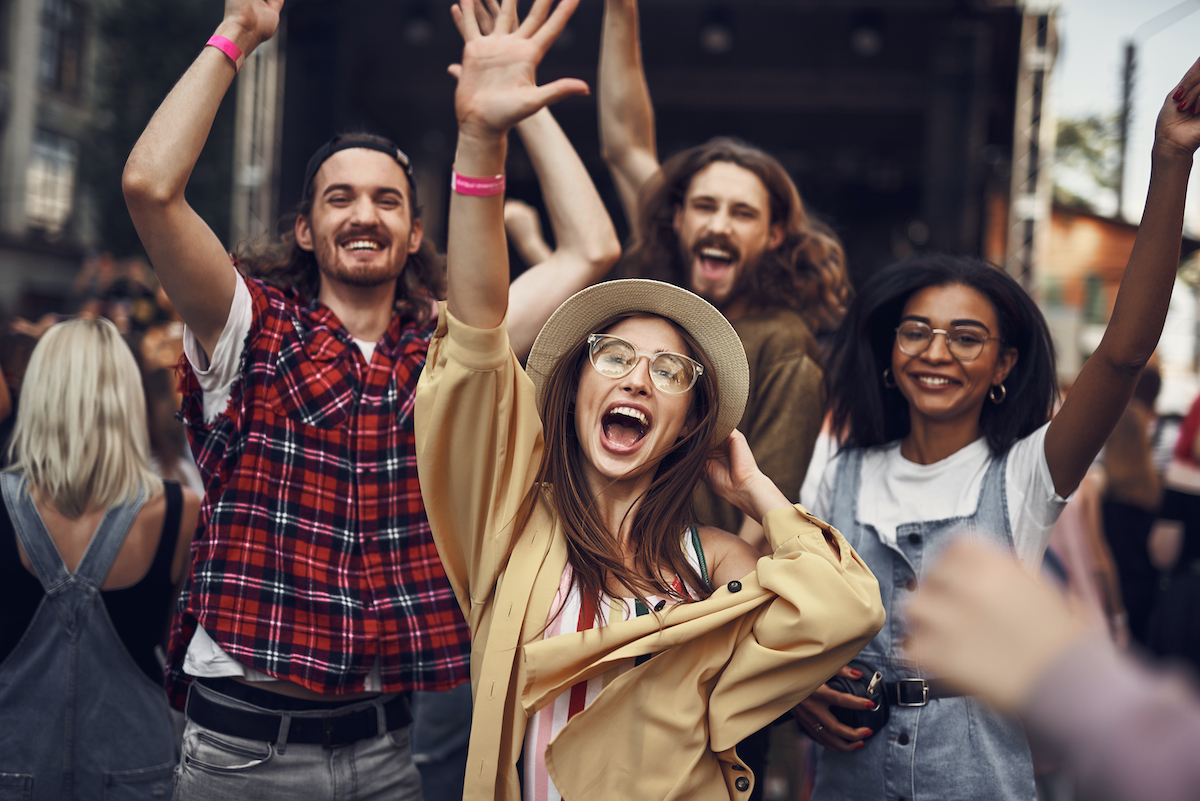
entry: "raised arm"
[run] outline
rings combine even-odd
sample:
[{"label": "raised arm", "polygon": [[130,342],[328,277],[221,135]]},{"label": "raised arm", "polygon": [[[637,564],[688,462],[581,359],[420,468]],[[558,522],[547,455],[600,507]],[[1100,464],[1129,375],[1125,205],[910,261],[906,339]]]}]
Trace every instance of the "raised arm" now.
[{"label": "raised arm", "polygon": [[620,244],[608,213],[581,159],[548,109],[542,109],[517,126],[539,179],[556,241],[556,248],[547,258],[522,273],[510,286],[509,301],[512,312],[509,316],[508,329],[514,352],[523,361],[546,320],[571,295],[601,279],[621,256]]},{"label": "raised arm", "polygon": [[[534,70],[577,6],[579,0],[563,0],[551,11],[552,0],[536,0],[524,22],[517,21],[516,0],[504,0],[495,19],[495,30],[486,35],[481,32],[475,13],[475,0],[465,0],[451,10],[465,43],[455,100],[459,131],[454,170],[458,175],[470,178],[490,177],[504,173],[507,132],[523,119],[565,96],[588,93],[587,85],[577,79],[561,79],[541,87],[536,85]],[[503,220],[503,195],[477,196],[453,192],[450,203],[447,256],[448,274],[447,304],[449,312],[464,323],[479,328],[495,328],[505,317],[508,305],[509,270]]]},{"label": "raised arm", "polygon": [[[207,353],[211,355],[227,319],[237,282],[225,248],[210,228],[189,205],[184,196],[186,185],[211,129],[216,112],[237,71],[231,57],[215,47],[204,46],[195,61],[164,100],[133,149],[125,167],[122,185],[130,215],[158,276],[173,305]],[[225,18],[214,32],[235,44],[246,56],[275,33],[284,0],[225,0]]]},{"label": "raised arm", "polygon": [[606,0],[605,7],[598,78],[598,102],[602,154],[613,177],[629,222],[635,224],[639,191],[659,170],[655,134],[654,112],[642,62],[639,34],[637,0]]},{"label": "raised arm", "polygon": [[1075,489],[1127,406],[1141,371],[1156,348],[1162,330],[1179,261],[1185,198],[1194,153],[1200,142],[1200,118],[1195,111],[1200,102],[1200,61],[1196,61],[1165,103],[1158,117],[1152,156],[1151,180],[1142,221],[1114,306],[1111,320],[1099,346],[1085,364],[1068,397],[1048,429],[1045,442],[1046,459],[1058,494],[1064,497]]}]

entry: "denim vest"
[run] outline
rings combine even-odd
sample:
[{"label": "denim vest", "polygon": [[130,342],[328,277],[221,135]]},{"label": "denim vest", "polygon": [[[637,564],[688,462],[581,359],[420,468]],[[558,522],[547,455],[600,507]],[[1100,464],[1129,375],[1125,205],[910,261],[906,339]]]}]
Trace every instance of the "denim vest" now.
[{"label": "denim vest", "polygon": [[46,800],[169,799],[176,753],[164,688],[156,686],[135,663],[116,633],[98,592],[146,496],[141,492],[134,504],[113,507],[105,514],[74,574],[68,572],[19,474],[5,473],[0,474],[0,488],[19,540],[46,593],[23,637],[0,666],[0,798]]},{"label": "denim vest", "polygon": [[[932,700],[922,707],[892,707],[888,726],[867,739],[863,749],[849,753],[821,751],[812,798],[817,801],[1033,801],[1035,793],[1031,752],[1022,728],[968,696]],[[843,452],[838,466],[829,522],[841,531],[877,577],[887,617],[886,625],[858,657],[882,672],[885,681],[932,677],[905,656],[901,646],[906,628],[904,608],[928,568],[949,541],[962,533],[1014,547],[1007,509],[1005,471],[1007,455],[992,459],[983,479],[976,511],[969,516],[899,525],[895,545],[885,543],[875,528],[857,521],[863,451],[856,448]]]}]

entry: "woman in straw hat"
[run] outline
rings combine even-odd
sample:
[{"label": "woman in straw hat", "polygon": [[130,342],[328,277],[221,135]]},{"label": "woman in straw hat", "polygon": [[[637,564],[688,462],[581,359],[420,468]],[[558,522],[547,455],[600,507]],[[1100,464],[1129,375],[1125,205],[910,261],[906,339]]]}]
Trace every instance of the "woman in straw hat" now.
[{"label": "woman in straw hat", "polygon": [[[617,281],[589,288],[568,300],[549,320],[532,349],[527,374],[512,355],[504,329],[508,277],[501,191],[507,129],[549,102],[587,89],[569,78],[539,88],[533,81],[535,66],[564,25],[578,0],[536,0],[524,24],[516,21],[515,0],[504,0],[491,35],[480,34],[470,0],[453,12],[466,41],[456,97],[459,133],[449,227],[448,294],[416,396],[416,438],[422,489],[438,551],[473,632],[474,717],[465,787],[467,799],[707,799],[748,798],[754,781],[733,745],[792,707],[851,658],[882,624],[877,583],[839,533],[797,508],[758,470],[743,438],[734,429],[746,401],[747,367],[737,336],[719,312],[686,290],[648,280]],[[761,560],[732,534],[692,524],[690,498],[700,479],[763,524],[776,553]]]}]

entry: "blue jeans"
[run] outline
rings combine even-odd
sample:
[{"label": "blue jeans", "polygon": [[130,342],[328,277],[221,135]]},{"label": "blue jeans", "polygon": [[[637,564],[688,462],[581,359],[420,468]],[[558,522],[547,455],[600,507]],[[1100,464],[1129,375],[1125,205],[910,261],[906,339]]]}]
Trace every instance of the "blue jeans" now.
[{"label": "blue jeans", "polygon": [[[329,749],[319,744],[273,743],[214,732],[189,719],[184,730],[181,761],[175,771],[175,801],[219,801],[317,799],[365,801],[423,801],[420,776],[411,758],[408,727]],[[195,684],[191,692],[199,692],[235,708],[255,710],[253,706]]]}]

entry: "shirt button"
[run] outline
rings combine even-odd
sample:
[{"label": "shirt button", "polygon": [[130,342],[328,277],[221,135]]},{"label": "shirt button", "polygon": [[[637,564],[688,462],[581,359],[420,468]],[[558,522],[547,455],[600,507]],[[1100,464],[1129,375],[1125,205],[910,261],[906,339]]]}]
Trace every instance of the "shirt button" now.
[{"label": "shirt button", "polygon": [[897,739],[898,743],[901,745],[907,745],[910,741],[909,735],[905,732],[900,734]]},{"label": "shirt button", "polygon": [[740,581],[735,580],[728,583],[727,587],[730,592],[733,593],[739,592],[742,588],[742,585]]},{"label": "shirt button", "polygon": [[748,778],[744,777],[738,777],[734,784],[736,789],[741,792],[744,792],[748,790],[750,786],[750,782]]},{"label": "shirt button", "polygon": [[916,545],[921,543],[922,539],[921,535],[918,533],[910,533],[908,536],[908,540],[911,544]]},{"label": "shirt button", "polygon": [[914,578],[910,578],[904,586],[907,590],[911,592],[915,592],[918,588],[918,581]]}]

